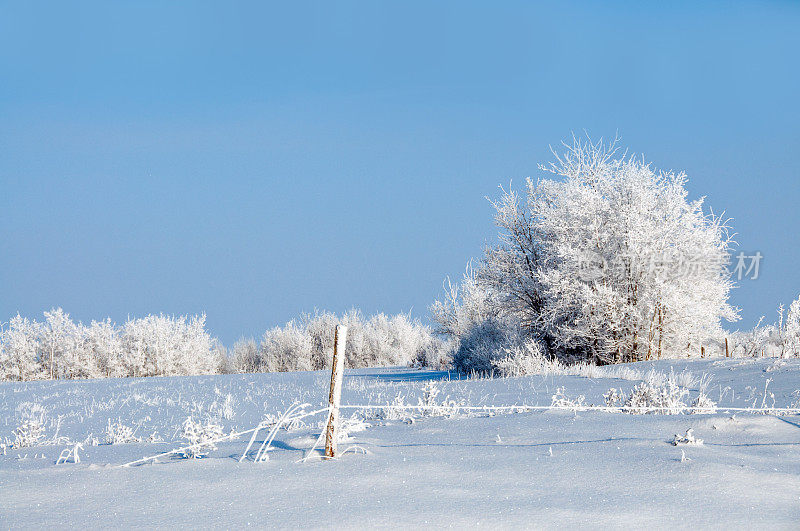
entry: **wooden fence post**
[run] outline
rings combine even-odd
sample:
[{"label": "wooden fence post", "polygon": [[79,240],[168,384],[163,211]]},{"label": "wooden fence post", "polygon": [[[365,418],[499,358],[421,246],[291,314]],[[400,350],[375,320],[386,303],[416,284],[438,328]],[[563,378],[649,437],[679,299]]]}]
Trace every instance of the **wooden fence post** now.
[{"label": "wooden fence post", "polygon": [[329,402],[330,411],[328,425],[326,429],[326,439],[325,454],[326,458],[331,458],[336,457],[339,426],[339,408],[341,400],[342,381],[343,377],[345,353],[347,327],[342,325],[337,325],[335,331],[334,346]]}]

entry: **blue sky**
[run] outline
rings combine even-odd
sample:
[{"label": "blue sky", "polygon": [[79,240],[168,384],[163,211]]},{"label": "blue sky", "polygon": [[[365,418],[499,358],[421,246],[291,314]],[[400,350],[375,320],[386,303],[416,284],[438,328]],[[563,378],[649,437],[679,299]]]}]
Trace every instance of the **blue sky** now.
[{"label": "blue sky", "polygon": [[731,216],[743,251],[764,253],[760,279],[742,282],[733,297],[748,327],[799,295],[800,157],[800,4],[793,2],[674,2],[668,6],[642,2],[401,2],[320,3],[299,2],[0,2],[0,321],[20,313],[33,317],[56,305],[86,322],[108,316],[117,321],[148,313],[207,313],[210,330],[228,344],[315,309],[409,312],[424,319],[446,275],[455,276],[496,237],[486,196],[496,195],[498,186],[538,175],[536,164],[550,159],[548,146],[584,129],[594,137],[619,135],[630,150],[644,153],[657,167],[687,171],[691,196],[708,196],[708,205]]}]

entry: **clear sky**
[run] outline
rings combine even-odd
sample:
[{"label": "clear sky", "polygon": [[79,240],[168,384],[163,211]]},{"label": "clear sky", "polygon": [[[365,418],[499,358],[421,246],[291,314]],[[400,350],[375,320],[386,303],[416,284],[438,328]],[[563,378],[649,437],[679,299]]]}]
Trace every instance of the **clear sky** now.
[{"label": "clear sky", "polygon": [[486,196],[495,196],[500,184],[520,184],[550,157],[548,146],[584,129],[594,137],[619,135],[630,150],[644,153],[658,168],[687,170],[692,197],[707,195],[709,205],[733,217],[742,251],[764,253],[760,279],[742,282],[732,300],[743,308],[741,328],[752,326],[761,314],[773,321],[778,303],[788,303],[800,293],[798,230],[800,223],[800,3],[794,2],[575,2],[154,2],[0,2],[0,321],[17,313],[40,318],[42,311],[58,305],[83,322],[108,316],[117,321],[149,313],[207,313],[210,331],[228,344],[317,308],[339,311],[355,306],[368,313],[409,311],[423,320],[446,275],[455,276],[496,237]]}]

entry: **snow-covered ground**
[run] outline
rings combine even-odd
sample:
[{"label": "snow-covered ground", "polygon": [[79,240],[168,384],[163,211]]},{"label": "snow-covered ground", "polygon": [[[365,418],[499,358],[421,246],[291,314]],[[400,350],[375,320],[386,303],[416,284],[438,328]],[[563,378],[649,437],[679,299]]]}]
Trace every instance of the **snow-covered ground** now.
[{"label": "snow-covered ground", "polygon": [[[456,379],[448,373],[400,368],[347,371],[342,404],[416,404],[420,403],[471,405],[550,405],[558,387],[569,400],[583,394],[585,404],[605,405],[604,394],[612,387],[627,393],[642,379],[672,372],[690,391],[689,404],[705,382],[708,396],[721,408],[716,414],[640,415],[594,411],[456,412],[444,408],[434,414],[344,410],[360,419],[339,448],[352,450],[336,461],[300,461],[319,435],[322,414],[279,432],[266,462],[239,461],[249,437],[222,443],[204,459],[161,458],[156,462],[121,469],[118,465],[181,446],[180,428],[185,418],[215,418],[225,432],[244,430],[298,402],[309,403],[308,411],[325,405],[330,375],[320,372],[17,383],[0,383],[0,438],[9,437],[26,416],[44,415],[44,446],[6,449],[0,460],[0,528],[83,527],[370,527],[639,527],[643,526],[797,528],[800,520],[800,416],[724,412],[724,407],[797,407],[800,403],[800,359],[724,359],[643,363],[596,369],[587,376],[554,375],[499,379]],[[142,443],[105,444],[108,422],[130,426]],[[81,463],[55,464],[61,452],[82,441]],[[672,445],[689,428],[702,445]]]}]

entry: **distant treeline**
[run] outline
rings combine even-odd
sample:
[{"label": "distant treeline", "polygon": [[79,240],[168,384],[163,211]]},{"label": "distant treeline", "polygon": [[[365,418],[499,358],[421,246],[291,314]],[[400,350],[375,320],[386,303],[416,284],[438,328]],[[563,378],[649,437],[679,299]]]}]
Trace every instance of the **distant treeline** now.
[{"label": "distant treeline", "polygon": [[3,325],[0,335],[0,379],[18,381],[45,379],[164,376],[246,372],[312,370],[329,367],[332,353],[335,324],[348,324],[346,362],[348,367],[419,364],[447,364],[448,344],[434,337],[430,329],[402,314],[390,317],[381,314],[365,318],[355,309],[340,317],[328,312],[316,313],[267,331],[258,343],[254,339],[237,341],[229,357],[227,350],[205,330],[205,315],[187,316],[148,315],[117,325],[108,319],[87,325],[74,321],[60,308],[44,313],[44,321],[37,321],[18,315]]}]

